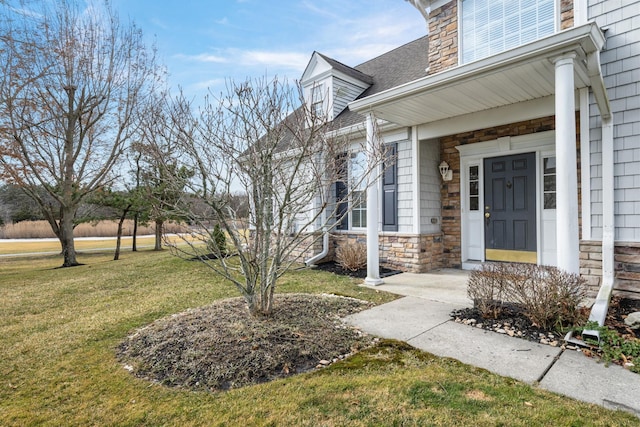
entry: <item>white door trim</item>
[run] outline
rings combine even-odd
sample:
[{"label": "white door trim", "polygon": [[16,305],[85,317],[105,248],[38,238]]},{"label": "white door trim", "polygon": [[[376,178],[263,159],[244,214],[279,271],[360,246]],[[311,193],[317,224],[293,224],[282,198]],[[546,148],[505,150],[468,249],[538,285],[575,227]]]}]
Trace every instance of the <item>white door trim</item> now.
[{"label": "white door trim", "polygon": [[[479,194],[479,204],[481,208],[484,206],[483,160],[487,158],[531,152],[536,152],[536,210],[537,258],[539,263],[554,264],[555,262],[549,252],[549,241],[545,245],[544,230],[544,222],[549,220],[549,212],[543,212],[542,161],[543,157],[555,156],[555,131],[546,131],[520,136],[504,137],[489,141],[464,145],[456,147],[460,154],[460,182],[461,236],[461,260],[463,269],[470,269],[477,268],[479,262],[484,262],[484,232],[480,233],[480,242],[471,242],[470,238],[473,225],[477,227],[478,217],[482,225],[482,215],[483,209],[476,211],[469,211],[469,191],[468,184],[469,180],[468,171],[470,166],[478,166],[480,179]],[[481,251],[480,259],[470,259],[469,252],[477,254]],[[479,245],[480,249],[471,250]],[[542,251],[545,247],[547,249],[546,253]]]}]

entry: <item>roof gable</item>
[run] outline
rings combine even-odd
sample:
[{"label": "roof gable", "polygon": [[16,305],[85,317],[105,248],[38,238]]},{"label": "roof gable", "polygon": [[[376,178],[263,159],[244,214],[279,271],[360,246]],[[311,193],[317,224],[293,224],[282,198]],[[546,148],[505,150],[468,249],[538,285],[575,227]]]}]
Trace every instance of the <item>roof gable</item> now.
[{"label": "roof gable", "polygon": [[316,51],[314,51],[310,60],[301,78],[301,82],[304,87],[311,82],[321,80],[330,76],[341,78],[345,80],[351,81],[359,86],[365,88],[371,85],[373,81],[372,77],[360,71],[339,62],[331,58]]}]

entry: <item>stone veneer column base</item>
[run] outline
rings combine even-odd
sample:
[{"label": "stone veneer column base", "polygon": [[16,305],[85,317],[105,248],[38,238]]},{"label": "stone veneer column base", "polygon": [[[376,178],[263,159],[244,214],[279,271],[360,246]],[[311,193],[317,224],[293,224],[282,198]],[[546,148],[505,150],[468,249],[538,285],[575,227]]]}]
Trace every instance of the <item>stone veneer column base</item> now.
[{"label": "stone veneer column base", "polygon": [[[636,299],[640,299],[640,243],[632,242],[617,242],[615,246],[614,264],[615,268],[614,290],[614,294]],[[602,282],[602,255],[601,242],[597,241],[580,241],[580,274],[587,281],[590,295],[595,296],[599,289]]]},{"label": "stone veneer column base", "polygon": [[[382,233],[379,238],[380,263],[386,267],[406,272],[421,273],[444,267],[442,260],[443,242],[442,234],[417,235],[393,233]],[[366,235],[361,233],[346,232],[332,235],[333,246],[336,247],[348,241],[366,244]]]}]

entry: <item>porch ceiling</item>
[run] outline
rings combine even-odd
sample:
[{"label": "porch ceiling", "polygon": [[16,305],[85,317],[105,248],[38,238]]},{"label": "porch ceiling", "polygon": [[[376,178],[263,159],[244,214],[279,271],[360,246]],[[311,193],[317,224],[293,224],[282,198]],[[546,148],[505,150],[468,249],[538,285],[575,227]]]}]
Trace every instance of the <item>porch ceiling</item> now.
[{"label": "porch ceiling", "polygon": [[[593,61],[592,56],[597,56],[604,43],[604,35],[594,22],[579,27],[573,28],[506,52],[478,61],[453,68],[353,102],[349,105],[350,109],[362,113],[372,112],[376,117],[404,126],[418,125],[553,95],[555,91],[555,73],[554,58],[570,53],[575,53],[575,87],[580,88],[597,85],[593,93],[606,93],[602,81],[598,61]],[[603,101],[598,100],[601,110],[608,108],[608,100]]]}]

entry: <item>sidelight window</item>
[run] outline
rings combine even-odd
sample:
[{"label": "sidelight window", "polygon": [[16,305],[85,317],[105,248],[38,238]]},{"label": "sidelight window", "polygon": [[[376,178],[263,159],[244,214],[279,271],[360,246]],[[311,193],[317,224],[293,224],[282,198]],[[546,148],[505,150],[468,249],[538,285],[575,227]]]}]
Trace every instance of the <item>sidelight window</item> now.
[{"label": "sidelight window", "polygon": [[556,209],[556,157],[548,157],[543,159],[543,183],[544,205],[544,209]]},{"label": "sidelight window", "polygon": [[469,211],[475,211],[479,210],[479,165],[469,166]]}]

